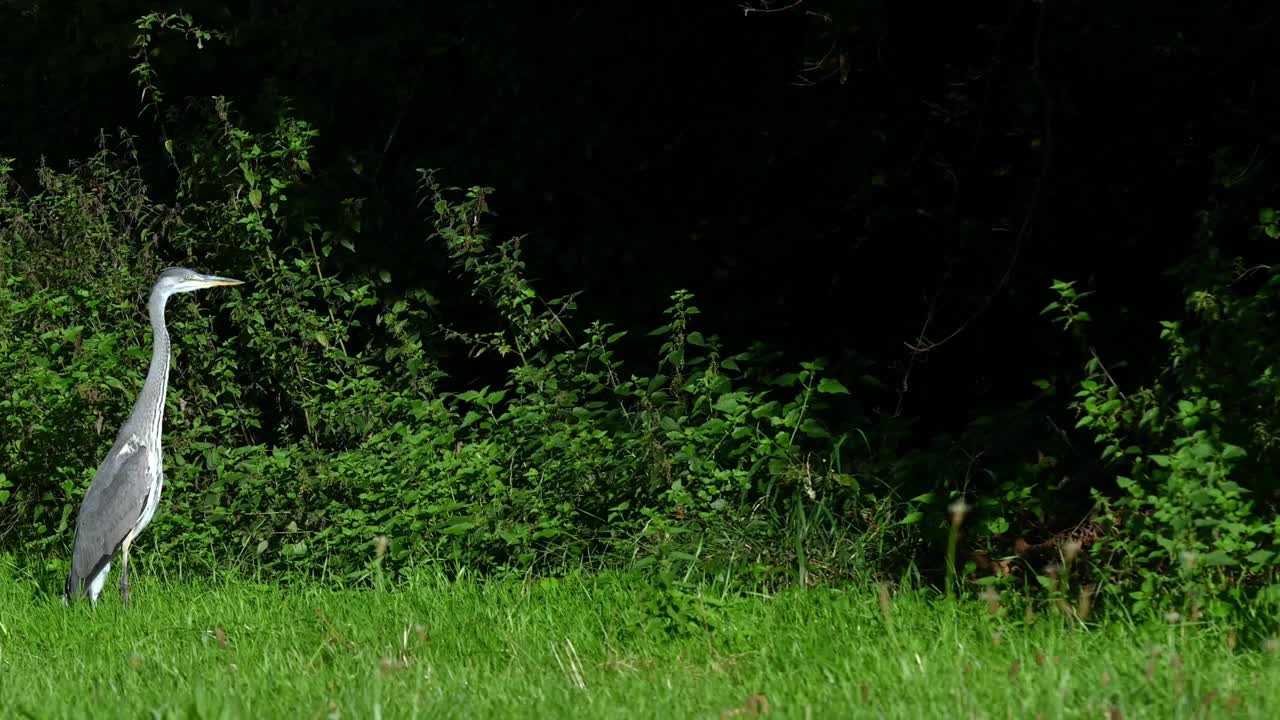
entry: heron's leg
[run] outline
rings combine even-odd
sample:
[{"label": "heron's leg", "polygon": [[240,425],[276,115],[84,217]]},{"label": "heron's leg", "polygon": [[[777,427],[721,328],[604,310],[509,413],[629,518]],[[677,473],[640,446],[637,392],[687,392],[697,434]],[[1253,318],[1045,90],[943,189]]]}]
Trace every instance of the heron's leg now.
[{"label": "heron's leg", "polygon": [[[88,580],[88,592],[91,604],[96,605],[110,571],[111,563],[107,562],[99,573],[99,574]],[[78,588],[76,590],[77,594],[83,591]]]},{"label": "heron's leg", "polygon": [[128,607],[129,603],[129,592],[127,576],[129,542],[127,539],[122,543],[121,562],[121,594],[123,606]]}]

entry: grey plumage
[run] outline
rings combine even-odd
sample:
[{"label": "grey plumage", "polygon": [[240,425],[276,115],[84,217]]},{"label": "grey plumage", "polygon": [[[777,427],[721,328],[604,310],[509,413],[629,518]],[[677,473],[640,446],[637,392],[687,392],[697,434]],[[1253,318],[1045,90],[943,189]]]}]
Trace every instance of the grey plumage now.
[{"label": "grey plumage", "polygon": [[209,287],[242,284],[239,280],[201,274],[185,268],[168,268],[160,274],[152,290],[148,304],[153,340],[151,364],[142,390],[128,419],[119,431],[110,451],[99,466],[82,502],[77,519],[71,569],[64,592],[64,603],[86,594],[94,604],[98,600],[115,554],[121,553],[121,591],[123,604],[128,605],[128,548],[149,523],[158,504],[163,484],[161,461],[161,436],[170,360],[170,342],[164,318],[167,299],[175,294]]}]

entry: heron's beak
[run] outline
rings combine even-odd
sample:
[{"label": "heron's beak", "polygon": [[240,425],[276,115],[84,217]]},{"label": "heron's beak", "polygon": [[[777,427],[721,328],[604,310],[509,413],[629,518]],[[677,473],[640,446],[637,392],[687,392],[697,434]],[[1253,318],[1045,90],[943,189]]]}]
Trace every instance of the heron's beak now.
[{"label": "heron's beak", "polygon": [[207,287],[224,286],[232,286],[244,284],[244,281],[231,278],[215,276],[203,276],[201,280],[202,285]]}]

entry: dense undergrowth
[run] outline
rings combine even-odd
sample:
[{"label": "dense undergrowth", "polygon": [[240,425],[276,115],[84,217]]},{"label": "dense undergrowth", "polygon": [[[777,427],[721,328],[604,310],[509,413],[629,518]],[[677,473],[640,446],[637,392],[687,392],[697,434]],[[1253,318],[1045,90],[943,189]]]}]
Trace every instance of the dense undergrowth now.
[{"label": "dense undergrowth", "polygon": [[[6,198],[3,350],[7,545],[49,552],[49,571],[58,572],[75,505],[141,380],[150,337],[136,311],[152,276],[168,261],[246,278],[245,290],[172,303],[176,369],[168,410],[167,509],[150,533],[159,555],[356,580],[369,576],[372,557],[384,573],[422,562],[448,560],[480,570],[550,570],[564,563],[649,556],[685,531],[700,529],[698,559],[732,574],[793,570],[800,578],[845,575],[873,565],[870,543],[888,541],[888,508],[842,464],[865,448],[826,422],[852,405],[849,390],[814,363],[778,373],[759,351],[729,352],[697,328],[697,309],[689,293],[678,293],[651,340],[659,372],[642,376],[629,370],[613,349],[624,333],[600,323],[571,328],[573,304],[568,298],[543,299],[525,278],[517,239],[496,243],[484,234],[488,190],[450,191],[423,174],[432,240],[496,313],[495,329],[479,332],[448,328],[421,293],[390,294],[388,271],[338,273],[329,258],[354,251],[353,233],[327,230],[314,218],[291,216],[286,196],[305,174],[310,128],[292,120],[253,140],[232,124],[227,106],[215,106],[225,153],[207,155],[207,176],[184,170],[184,201],[170,208],[155,204],[119,152],[107,149],[66,174],[43,169],[41,194]],[[500,386],[445,392],[428,340],[511,358],[511,370]]]},{"label": "dense undergrowth", "polygon": [[[1020,406],[980,412],[959,432],[922,438],[899,413],[875,412],[866,399],[887,394],[876,367],[833,374],[821,360],[783,367],[767,346],[728,348],[700,320],[695,296],[679,291],[651,328],[620,328],[576,319],[578,296],[545,297],[527,275],[519,238],[490,237],[491,188],[450,188],[423,170],[419,190],[423,244],[456,277],[488,320],[459,326],[448,302],[396,281],[399,268],[380,266],[363,250],[366,210],[357,196],[336,198],[312,165],[317,130],[282,106],[269,126],[253,126],[223,99],[162,107],[142,42],[137,76],[159,118],[179,115],[202,130],[163,144],[175,177],[167,200],[144,182],[137,161],[142,145],[126,134],[102,138],[100,153],[66,170],[39,168],[39,188],[20,188],[0,166],[0,543],[54,583],[64,571],[76,504],[142,382],[150,339],[140,308],[158,270],[174,263],[245,279],[245,286],[174,301],[168,319],[176,340],[166,430],[166,500],[141,545],[152,565],[226,566],[354,584],[395,579],[418,567],[443,563],[481,573],[554,573],[566,567],[651,566],[677,609],[691,605],[688,585],[708,579],[737,587],[920,575],[954,590],[1023,593],[1029,586],[1070,614],[1097,602],[1193,620],[1205,611],[1271,622],[1277,597],[1275,495],[1277,322],[1269,299],[1280,277],[1270,266],[1236,268],[1207,235],[1200,255],[1186,263],[1189,317],[1162,327],[1170,350],[1164,370],[1140,387],[1122,389],[1087,343],[1083,293],[1064,281],[1047,313],[1081,344],[1082,378],[1047,381]],[[442,357],[498,356],[505,374],[477,388],[445,372]],[[147,33],[165,27],[207,42],[182,18],[152,16],[139,25]],[[1080,417],[1074,432],[1027,420],[1072,412]],[[1259,238],[1277,235],[1274,212],[1261,216]]]}]

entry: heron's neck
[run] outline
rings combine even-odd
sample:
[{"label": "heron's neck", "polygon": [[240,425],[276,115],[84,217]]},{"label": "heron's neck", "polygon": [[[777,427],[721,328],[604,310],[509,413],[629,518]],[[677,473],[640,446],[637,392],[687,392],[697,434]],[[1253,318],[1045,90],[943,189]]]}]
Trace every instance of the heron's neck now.
[{"label": "heron's neck", "polygon": [[148,304],[153,344],[151,362],[143,389],[134,407],[131,425],[135,425],[144,443],[154,440],[158,447],[165,403],[170,359],[170,341],[165,322],[165,308],[167,296],[153,291]]}]

